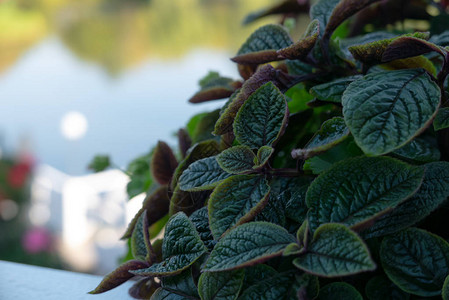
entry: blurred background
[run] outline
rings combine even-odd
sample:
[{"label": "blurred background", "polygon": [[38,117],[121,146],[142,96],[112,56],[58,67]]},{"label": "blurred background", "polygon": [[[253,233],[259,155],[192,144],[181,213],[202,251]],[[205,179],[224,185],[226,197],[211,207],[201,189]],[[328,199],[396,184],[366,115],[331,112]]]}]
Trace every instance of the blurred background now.
[{"label": "blurred background", "polygon": [[[275,2],[271,0],[6,0],[0,1],[0,260],[5,260],[99,274],[104,274],[114,269],[127,252],[126,242],[118,241],[128,223],[140,206],[145,195],[133,192],[129,176],[123,171],[136,156],[147,154],[160,138],[176,146],[175,132],[186,124],[193,114],[218,108],[222,102],[211,102],[197,106],[188,104],[186,100],[197,91],[199,79],[212,70],[232,78],[239,78],[236,66],[229,60],[252,31],[263,24],[279,20],[267,18],[247,26],[241,24],[247,14]],[[112,159],[116,168],[94,174],[86,167],[96,154],[108,154]]]}]

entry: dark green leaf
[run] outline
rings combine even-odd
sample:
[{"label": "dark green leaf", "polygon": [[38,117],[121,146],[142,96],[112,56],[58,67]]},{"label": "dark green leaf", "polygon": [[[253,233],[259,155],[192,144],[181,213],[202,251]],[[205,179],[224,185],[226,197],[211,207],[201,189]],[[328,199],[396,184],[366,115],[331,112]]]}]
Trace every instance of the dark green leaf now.
[{"label": "dark green leaf", "polygon": [[308,274],[305,273],[300,275],[296,275],[296,280],[294,284],[294,289],[297,291],[296,294],[298,300],[304,300],[315,299],[318,297],[319,293],[319,289],[320,289],[318,277]]},{"label": "dark green leaf", "polygon": [[296,42],[292,45],[286,48],[277,51],[277,60],[284,59],[304,59],[309,53],[315,45],[319,35],[319,24],[318,20],[313,20],[309,25],[304,34],[303,37]]},{"label": "dark green leaf", "polygon": [[207,272],[202,274],[199,279],[198,286],[198,291],[202,300],[232,300],[236,299],[242,286],[244,275],[244,270],[233,270],[235,271],[221,272]]},{"label": "dark green leaf", "polygon": [[132,272],[136,275],[151,276],[158,276],[175,275],[183,271],[195,262],[207,250],[193,224],[184,213],[180,212],[172,216],[167,223],[162,246],[163,260],[161,263],[154,264],[148,268],[139,270]]},{"label": "dark green leaf", "polygon": [[142,261],[146,261],[153,262],[152,258],[152,252],[148,229],[148,221],[146,209],[140,216],[132,233],[131,240],[131,250],[134,258]]},{"label": "dark green leaf", "polygon": [[306,193],[308,188],[312,181],[312,177],[298,177],[294,178],[290,178],[288,179],[284,178],[284,182],[290,183],[282,189],[280,194],[280,198],[286,198],[286,216],[292,220],[300,224],[305,220],[307,211],[307,206],[305,201],[306,197]]},{"label": "dark green leaf", "polygon": [[159,183],[163,185],[169,183],[176,168],[178,164],[177,160],[172,151],[170,147],[164,142],[159,141],[154,151],[151,162],[151,170],[154,177]]},{"label": "dark green leaf", "polygon": [[335,117],[323,123],[319,131],[315,133],[315,134],[305,147],[301,149],[296,149],[292,150],[291,154],[294,159],[300,159],[304,160],[321,153],[326,151],[344,141],[349,135],[349,130],[346,125],[344,119],[339,117]]},{"label": "dark green leaf", "polygon": [[219,185],[215,189],[211,195],[208,203],[208,207],[210,222],[210,227],[213,235],[217,240],[228,230],[234,226],[250,221],[265,205],[268,200],[270,189],[264,177],[256,175],[236,175],[224,181]]},{"label": "dark green leaf", "polygon": [[329,82],[317,85],[316,85],[310,89],[310,94],[323,101],[327,101],[337,103],[341,103],[341,98],[348,85],[362,76],[358,75],[355,75],[353,76],[339,78]]},{"label": "dark green leaf", "polygon": [[443,300],[449,300],[449,275],[448,275],[445,280],[444,283],[442,291],[442,296]]},{"label": "dark green leaf", "polygon": [[191,267],[190,269],[185,270],[179,274],[174,276],[163,277],[161,281],[162,283],[162,288],[170,291],[174,291],[179,294],[184,295],[191,299],[192,298],[198,298],[198,293],[197,288],[194,282]]},{"label": "dark green leaf", "polygon": [[88,293],[93,294],[97,294],[105,292],[110,290],[118,286],[127,281],[135,275],[128,271],[140,269],[147,267],[149,265],[145,262],[136,260],[132,260],[125,263],[112,272],[105,276],[101,283],[93,290]]},{"label": "dark green leaf", "polygon": [[421,296],[436,296],[441,294],[441,290],[445,279],[449,272],[449,244],[438,236],[416,228],[410,228],[390,236],[385,237],[382,243],[380,254],[381,259],[384,270],[390,279],[403,290],[409,293]]},{"label": "dark green leaf", "polygon": [[302,247],[296,243],[292,243],[288,245],[287,246],[284,250],[282,254],[284,256],[288,256],[295,255],[295,256],[301,253],[302,249]]},{"label": "dark green leaf", "polygon": [[359,157],[342,161],[336,164],[330,169],[319,176],[311,184],[306,196],[306,201],[310,209],[308,214],[309,224],[312,232],[321,224],[332,222],[337,222],[353,227],[360,227],[365,223],[393,208],[416,192],[422,181],[424,173],[424,169],[420,167],[410,166],[400,161],[386,157]]},{"label": "dark green leaf", "polygon": [[389,234],[406,228],[422,220],[443,203],[449,195],[449,162],[433,162],[425,165],[425,172],[423,181],[419,190],[409,199],[399,205],[391,212],[383,216],[376,221],[373,226],[363,232],[363,236],[367,238]]},{"label": "dark green leaf", "polygon": [[221,110],[217,109],[215,110],[210,112],[201,117],[193,131],[193,134],[191,135],[193,143],[197,143],[203,141],[213,139],[217,140],[217,136],[216,138],[212,133],[214,129],[215,124],[218,119],[220,115],[220,111]]},{"label": "dark green leaf", "polygon": [[175,293],[166,289],[162,288],[158,288],[153,295],[152,294],[151,300],[191,300],[191,297],[189,297]]},{"label": "dark green leaf", "polygon": [[320,36],[323,36],[329,20],[334,9],[336,7],[340,0],[319,0],[315,2],[315,4],[311,7],[310,12],[310,19],[317,19],[319,22],[320,29],[319,30]]},{"label": "dark green leaf", "polygon": [[215,156],[204,158],[191,164],[182,174],[179,179],[179,185],[182,190],[187,191],[198,191],[212,189],[225,179],[232,175],[228,173],[221,168]]},{"label": "dark green leaf", "polygon": [[244,145],[254,148],[259,148],[266,145],[270,146],[276,142],[282,134],[287,122],[288,116],[288,112],[287,103],[284,95],[277,89],[273,83],[269,82],[261,87],[251,95],[241,108],[235,119],[234,128],[234,132],[237,140]]},{"label": "dark green leaf", "polygon": [[351,285],[347,283],[343,282],[334,282],[324,286],[320,289],[319,296],[319,300],[332,300],[336,299],[347,300],[363,300],[363,298],[359,292]]},{"label": "dark green leaf", "polygon": [[374,270],[376,266],[370,255],[368,248],[361,239],[352,231],[344,225],[340,224],[329,223],[320,226],[315,232],[312,241],[308,244],[306,252],[294,260],[293,264],[305,272],[320,276],[329,277],[336,277],[349,275],[367,271]]},{"label": "dark green leaf", "polygon": [[189,102],[194,103],[199,103],[207,101],[226,98],[230,96],[241,84],[240,82],[237,82],[230,78],[220,76],[218,72],[210,71],[199,83],[201,88],[199,92],[198,92],[189,99]]},{"label": "dark green leaf", "polygon": [[393,155],[403,159],[413,161],[413,162],[424,163],[436,161],[440,160],[441,153],[438,148],[434,145],[428,142],[426,139],[416,138],[410,142],[402,147],[392,152]]},{"label": "dark green leaf", "polygon": [[209,227],[209,218],[208,214],[207,207],[203,207],[203,208],[196,210],[190,217],[191,220],[199,234],[202,240],[206,247],[211,251],[216,243],[216,242],[213,238],[212,234]]},{"label": "dark green leaf", "polygon": [[280,273],[266,279],[258,282],[246,289],[237,300],[252,300],[256,299],[261,300],[270,300],[274,299],[281,300],[285,300],[289,299],[289,292],[291,288],[294,278],[293,273],[289,272],[284,273]]},{"label": "dark green leaf", "polygon": [[192,141],[189,135],[186,130],[181,128],[181,129],[178,130],[178,135],[177,133],[179,147],[181,154],[182,158],[186,158],[185,157],[189,148],[191,147]]},{"label": "dark green leaf", "polygon": [[89,162],[88,168],[93,171],[96,172],[100,172],[106,169],[111,165],[109,156],[105,155],[96,155],[90,163]]},{"label": "dark green leaf", "polygon": [[263,262],[273,257],[280,256],[284,248],[290,243],[295,242],[295,238],[288,233],[284,228],[267,222],[253,222],[241,225],[232,230],[219,241],[210,255],[203,270],[212,272],[219,271],[231,270],[248,266]]},{"label": "dark green leaf", "polygon": [[258,149],[257,156],[257,162],[255,166],[252,168],[257,169],[266,165],[268,161],[272,154],[273,154],[274,150],[271,146],[262,146],[262,147]]},{"label": "dark green leaf", "polygon": [[198,209],[203,207],[210,194],[210,191],[205,191],[189,192],[181,190],[178,185],[173,192],[172,196],[170,200],[169,214],[170,216],[177,213],[181,211],[188,215],[190,215]]},{"label": "dark green leaf", "polygon": [[364,152],[369,155],[381,155],[392,151],[406,144],[430,125],[440,103],[440,91],[437,84],[431,80],[424,69],[410,69],[406,70],[389,71],[370,74],[350,84],[342,96],[343,112],[345,121],[354,137],[355,141]]},{"label": "dark green leaf", "polygon": [[257,265],[256,265],[245,268],[245,275],[243,283],[242,291],[246,290],[247,288],[260,282],[261,281],[274,276],[279,273],[276,270],[269,266],[264,264],[259,264]]},{"label": "dark green leaf", "polygon": [[383,300],[387,299],[396,300],[408,300],[411,296],[400,289],[385,276],[381,276],[377,276],[370,279],[366,285],[365,290],[367,296],[369,300]]},{"label": "dark green leaf", "polygon": [[249,147],[245,146],[235,146],[225,150],[218,155],[217,155],[216,159],[221,168],[226,172],[233,174],[239,174],[244,173],[249,171],[253,169],[255,156]]},{"label": "dark green leaf", "polygon": [[444,52],[441,48],[436,45],[421,38],[407,36],[405,37],[400,37],[391,42],[385,50],[382,55],[382,62],[387,62],[399,59],[402,59],[416,56],[434,51],[438,53],[444,57]]},{"label": "dark green leaf", "polygon": [[138,299],[150,299],[150,298],[155,292],[159,285],[155,283],[153,278],[143,278],[141,279],[135,283],[133,285],[129,290],[128,292],[131,297]]},{"label": "dark green leaf", "polygon": [[440,108],[434,120],[433,125],[433,126],[435,130],[439,130],[444,129],[449,127],[449,108],[445,107],[446,108]]}]

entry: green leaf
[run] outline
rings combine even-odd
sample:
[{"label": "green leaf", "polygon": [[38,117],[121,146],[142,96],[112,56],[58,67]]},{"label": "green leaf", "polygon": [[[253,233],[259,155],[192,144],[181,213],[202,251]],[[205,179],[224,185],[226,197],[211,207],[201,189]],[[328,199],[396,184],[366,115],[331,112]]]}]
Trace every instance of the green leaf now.
[{"label": "green leaf", "polygon": [[419,190],[409,199],[400,204],[391,212],[381,217],[369,228],[363,232],[363,236],[367,238],[389,234],[406,228],[422,220],[443,203],[449,196],[449,162],[433,162],[425,165],[425,171],[424,178]]},{"label": "green leaf", "polygon": [[225,179],[232,175],[228,173],[221,168],[215,156],[207,157],[208,158],[201,159],[191,164],[182,174],[179,179],[179,185],[182,190],[187,191],[198,191],[212,189]]},{"label": "green leaf", "polygon": [[258,169],[266,165],[269,159],[274,152],[274,148],[273,148],[270,146],[263,146],[259,148],[257,152],[257,161],[255,166],[253,166],[254,169]]},{"label": "green leaf", "polygon": [[218,119],[220,115],[220,109],[216,109],[216,110],[210,112],[201,117],[193,131],[192,138],[193,143],[197,143],[203,141],[213,139],[218,140],[218,138],[213,135],[212,132],[214,129],[215,124]]},{"label": "green leaf", "polygon": [[224,181],[219,185],[215,189],[211,195],[208,204],[209,217],[210,221],[210,226],[213,236],[218,239],[228,230],[234,226],[250,221],[265,205],[268,200],[270,189],[264,177],[256,175],[236,175]]},{"label": "green leaf", "polygon": [[301,149],[296,149],[292,150],[291,154],[294,159],[300,159],[304,160],[321,153],[326,151],[344,141],[349,135],[349,130],[346,125],[343,118],[335,117],[323,123],[319,131],[315,133],[315,134],[305,147]]},{"label": "green leaf", "polygon": [[449,275],[448,275],[445,280],[444,283],[442,291],[442,296],[443,300],[449,300]]},{"label": "green leaf", "polygon": [[306,273],[299,275],[295,275],[296,279],[293,289],[297,291],[296,294],[298,300],[316,299],[318,297],[320,288],[319,283],[318,277]]},{"label": "green leaf", "polygon": [[321,287],[319,294],[319,300],[332,300],[336,299],[347,300],[363,300],[363,298],[359,292],[351,285],[347,283],[343,282],[334,282]]},{"label": "green leaf", "polygon": [[235,119],[234,127],[234,131],[236,138],[241,144],[254,148],[259,148],[266,145],[271,146],[279,139],[286,125],[288,117],[288,109],[285,97],[273,83],[269,82],[264,85],[251,95],[241,108]]},{"label": "green leaf", "polygon": [[290,243],[295,242],[295,238],[291,235],[283,228],[277,225],[265,222],[253,222],[241,225],[232,230],[219,241],[210,255],[203,270],[211,272],[231,270],[261,263],[273,257],[280,256],[284,248]]},{"label": "green leaf", "polygon": [[313,20],[309,25],[304,34],[299,40],[292,45],[286,48],[281,49],[277,51],[278,59],[276,60],[287,59],[304,59],[309,53],[315,45],[319,35],[319,24],[318,20]]},{"label": "green leaf", "polygon": [[407,70],[389,71],[370,74],[350,84],[344,93],[342,99],[344,119],[360,148],[368,155],[381,155],[392,151],[406,144],[430,125],[440,103],[440,91],[437,84],[431,80],[424,69],[409,69]]},{"label": "green leaf", "polygon": [[292,272],[287,272],[283,273],[279,273],[264,280],[258,282],[248,288],[244,290],[238,300],[252,300],[256,299],[261,300],[270,300],[275,299],[284,300],[289,299],[288,297],[293,281],[294,277]]},{"label": "green leaf", "polygon": [[411,296],[400,289],[385,276],[381,276],[377,276],[370,279],[366,285],[365,290],[367,296],[369,300],[383,300],[387,299],[398,300],[408,300]]},{"label": "green leaf", "polygon": [[433,126],[435,130],[439,130],[444,129],[449,127],[449,108],[447,107],[443,107],[445,108],[440,108],[434,120],[433,125]]},{"label": "green leaf", "polygon": [[247,288],[260,282],[261,281],[274,276],[279,273],[276,270],[269,266],[264,264],[259,264],[257,265],[256,265],[245,268],[245,274],[243,284],[242,291],[246,290]]},{"label": "green leaf", "polygon": [[390,279],[403,290],[409,293],[423,297],[440,295],[443,284],[446,277],[449,273],[449,244],[438,236],[416,228],[410,228],[405,230],[384,238],[380,250],[380,257],[385,272]]},{"label": "green leaf", "polygon": [[105,276],[105,277],[97,287],[93,290],[88,293],[93,294],[99,294],[110,290],[118,286],[135,276],[128,271],[144,268],[148,266],[146,262],[135,260],[130,260],[122,265],[112,272]]},{"label": "green leaf", "polygon": [[133,257],[139,260],[152,262],[151,255],[152,257],[152,252],[148,229],[148,221],[146,209],[140,216],[134,229],[131,238],[131,250]]},{"label": "green leaf", "polygon": [[105,155],[96,155],[90,163],[89,162],[88,168],[93,171],[95,172],[99,172],[103,171],[109,167],[111,166],[110,160],[109,156]]},{"label": "green leaf", "polygon": [[341,103],[341,99],[344,92],[349,85],[349,84],[362,77],[359,75],[355,75],[353,76],[339,78],[329,82],[317,85],[316,85],[310,89],[310,94],[322,101],[327,101],[337,103]]},{"label": "green leaf", "polygon": [[279,194],[281,199],[284,198],[286,203],[285,214],[288,218],[300,224],[306,219],[307,210],[307,206],[305,201],[306,197],[306,192],[312,181],[312,177],[298,177],[294,178],[284,178],[282,181],[288,184],[283,186]]},{"label": "green leaf", "polygon": [[135,271],[132,274],[146,276],[160,276],[175,275],[186,269],[196,261],[200,256],[204,254],[207,250],[193,224],[184,213],[180,212],[172,216],[169,220],[166,226],[162,247],[163,261],[153,265],[148,268]]},{"label": "green leaf", "polygon": [[203,207],[210,194],[210,191],[201,191],[189,192],[181,190],[178,185],[173,192],[170,201],[169,214],[170,216],[182,211],[188,215],[191,215],[195,211]]},{"label": "green leaf", "polygon": [[315,232],[312,241],[308,244],[306,252],[293,261],[294,265],[305,272],[324,277],[336,277],[349,275],[367,271],[374,270],[376,266],[370,255],[368,248],[360,238],[352,231],[344,225],[340,224],[328,223],[320,226]]},{"label": "green leaf", "polygon": [[192,268],[188,268],[190,269],[185,270],[179,274],[174,276],[162,277],[161,282],[164,289],[183,295],[190,299],[192,298],[198,298],[198,293],[197,288],[193,280]]},{"label": "green leaf", "polygon": [[205,77],[201,79],[199,83],[201,88],[199,92],[198,92],[189,99],[189,102],[194,103],[199,103],[207,101],[221,99],[228,97],[242,84],[230,78],[220,76],[218,72],[210,71]]},{"label": "green leaf", "polygon": [[177,160],[172,151],[170,147],[164,142],[159,141],[154,151],[151,162],[151,166],[150,168],[152,172],[154,178],[162,185],[168,184],[169,183],[176,168],[178,164]]},{"label": "green leaf", "polygon": [[244,270],[233,270],[235,271],[223,272],[208,272],[201,274],[198,284],[198,289],[201,299],[202,300],[231,300],[236,299],[242,286],[244,275]]},{"label": "green leaf", "polygon": [[235,146],[225,150],[218,155],[217,155],[216,159],[221,168],[225,171],[232,174],[239,174],[247,172],[253,169],[255,156],[249,147],[245,146]]},{"label": "green leaf", "polygon": [[216,243],[216,242],[213,238],[212,234],[209,227],[209,219],[207,207],[203,207],[203,208],[196,210],[190,217],[190,219],[194,225],[200,236],[202,241],[209,250],[212,250]]},{"label": "green leaf", "polygon": [[310,19],[317,19],[319,22],[320,30],[319,28],[320,36],[320,37],[324,35],[326,26],[327,26],[329,20],[334,9],[340,1],[341,0],[318,0],[310,9]]},{"label": "green leaf", "polygon": [[130,296],[136,299],[150,299],[150,298],[155,292],[159,286],[157,283],[155,283],[153,278],[143,278],[135,282],[131,288],[129,288],[128,292]]},{"label": "green leaf", "polygon": [[358,157],[345,160],[335,164],[332,168],[318,176],[310,186],[306,196],[306,202],[310,209],[308,214],[309,224],[312,232],[321,224],[333,222],[341,223],[356,228],[390,210],[415,193],[421,184],[425,170],[420,167],[410,166],[400,161],[386,157]]},{"label": "green leaf", "polygon": [[153,295],[152,294],[151,300],[190,300],[191,298],[192,297],[187,297],[183,295],[178,294],[163,288],[158,288]]},{"label": "green leaf", "polygon": [[402,147],[392,152],[393,155],[405,160],[409,160],[414,162],[423,163],[431,162],[440,160],[441,153],[440,152],[436,145],[431,144],[426,139],[416,138],[410,142]]}]

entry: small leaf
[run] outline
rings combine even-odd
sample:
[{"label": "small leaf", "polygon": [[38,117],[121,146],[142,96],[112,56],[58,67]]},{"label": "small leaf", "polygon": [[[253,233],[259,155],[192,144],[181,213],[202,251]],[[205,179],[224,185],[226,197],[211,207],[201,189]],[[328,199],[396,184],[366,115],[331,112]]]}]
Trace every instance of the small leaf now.
[{"label": "small leaf", "polygon": [[341,98],[344,92],[349,85],[351,83],[358,79],[362,77],[359,75],[355,75],[353,76],[339,78],[329,82],[317,85],[316,85],[310,89],[310,94],[322,101],[327,101],[337,103],[341,103]]},{"label": "small leaf", "polygon": [[442,296],[443,300],[449,300],[449,275],[448,275],[445,280],[444,283],[442,290]]},{"label": "small leaf", "polygon": [[305,201],[310,208],[308,215],[310,228],[312,232],[321,224],[333,222],[341,223],[353,227],[358,227],[391,209],[415,193],[421,184],[425,170],[420,167],[410,166],[400,161],[386,157],[357,157],[334,164],[328,171],[324,172],[313,181],[308,190]]},{"label": "small leaf", "polygon": [[261,300],[268,300],[277,299],[281,300],[285,299],[289,299],[288,297],[293,281],[294,277],[292,272],[286,272],[282,273],[279,273],[262,281],[256,283],[245,290],[237,300],[252,300],[256,299]]},{"label": "small leaf", "polygon": [[153,265],[148,268],[135,271],[132,274],[146,276],[158,276],[175,275],[183,271],[195,262],[200,256],[206,252],[206,249],[200,237],[193,224],[184,213],[180,212],[171,217],[166,226],[166,230],[164,236],[162,248],[163,257],[163,261]]},{"label": "small leaf", "polygon": [[136,260],[130,260],[122,265],[112,272],[105,276],[101,283],[93,290],[88,293],[93,294],[97,294],[105,292],[110,290],[118,286],[127,281],[135,275],[128,271],[140,269],[147,267],[149,265],[145,262]]},{"label": "small leaf", "polygon": [[194,103],[199,103],[207,101],[221,99],[229,97],[236,89],[240,87],[241,83],[234,80],[230,78],[220,76],[218,72],[211,71],[204,78],[200,80],[200,91],[198,92],[189,99],[189,102]]},{"label": "small leaf", "polygon": [[237,140],[244,145],[254,148],[259,148],[266,145],[271,146],[280,138],[286,125],[288,117],[288,109],[286,100],[284,95],[277,89],[273,83],[269,82],[261,87],[249,97],[236,116],[234,126],[234,132]]},{"label": "small leaf", "polygon": [[424,178],[419,190],[409,199],[399,205],[391,212],[381,217],[369,228],[363,232],[363,236],[367,238],[390,234],[410,226],[422,220],[443,203],[449,196],[449,162],[433,162],[425,165],[425,171]]},{"label": "small leaf", "polygon": [[310,19],[317,19],[319,23],[320,29],[319,27],[320,38],[324,35],[328,22],[334,9],[340,1],[341,0],[319,0],[315,2],[315,3],[310,9]]},{"label": "small leaf", "polygon": [[292,45],[288,47],[281,49],[277,51],[278,60],[283,59],[304,59],[309,53],[315,45],[319,35],[319,24],[318,20],[313,20],[309,25],[303,37],[296,42]]},{"label": "small leaf", "polygon": [[203,208],[196,210],[190,217],[190,219],[194,225],[206,247],[210,250],[212,250],[216,243],[216,242],[213,238],[212,234],[209,227],[209,218],[208,214],[207,207],[203,207]]},{"label": "small leaf", "polygon": [[179,185],[182,190],[187,191],[198,191],[212,189],[225,179],[232,175],[228,173],[221,168],[215,156],[204,158],[191,164],[182,174],[179,179]]},{"label": "small leaf", "polygon": [[225,150],[218,155],[217,155],[216,159],[221,168],[226,172],[233,174],[239,174],[244,173],[249,171],[253,169],[255,156],[249,147],[245,146],[235,146]]},{"label": "small leaf", "polygon": [[163,185],[169,183],[176,168],[178,163],[170,147],[164,142],[159,141],[154,151],[151,162],[151,170],[154,177],[159,183]]},{"label": "small leaf", "polygon": [[369,300],[383,300],[387,299],[402,300],[408,300],[411,296],[400,289],[385,276],[381,276],[377,276],[370,279],[366,285],[365,290],[367,296]]},{"label": "small leaf", "polygon": [[433,125],[433,126],[435,130],[439,130],[444,129],[449,127],[449,108],[445,107],[444,108],[440,108],[434,120]]},{"label": "small leaf", "polygon": [[142,261],[155,262],[152,258],[154,255],[151,245],[149,236],[148,227],[148,221],[146,209],[140,216],[138,220],[135,228],[133,231],[131,238],[131,250],[133,257],[137,259]]},{"label": "small leaf", "polygon": [[296,275],[296,280],[293,288],[297,290],[296,295],[298,300],[302,300],[315,299],[318,297],[320,288],[319,283],[318,277],[305,273],[300,275]]},{"label": "small leaf", "polygon": [[198,291],[202,300],[232,300],[236,299],[242,286],[244,275],[245,274],[244,270],[233,270],[235,271],[221,272],[208,272],[201,274],[198,284]]},{"label": "small leaf", "polygon": [[406,144],[430,125],[440,103],[440,91],[436,83],[432,81],[424,69],[409,69],[405,70],[379,72],[370,74],[350,84],[344,93],[342,99],[344,119],[360,148],[368,155],[381,155],[392,151]]},{"label": "small leaf", "polygon": [[410,228],[405,230],[384,238],[380,250],[380,257],[384,270],[390,279],[403,290],[409,293],[423,297],[440,295],[445,278],[449,272],[449,244],[438,236],[416,228]]},{"label": "small leaf", "polygon": [[88,168],[93,171],[95,172],[99,172],[103,171],[109,167],[111,166],[110,160],[109,156],[105,155],[96,155],[90,163],[89,162]]},{"label": "small leaf", "polygon": [[440,160],[441,153],[438,148],[434,145],[428,142],[426,139],[416,138],[410,142],[402,147],[390,153],[394,156],[396,156],[405,160],[409,160],[414,162],[423,163],[431,162]]},{"label": "small leaf", "polygon": [[247,222],[254,218],[257,213],[263,208],[268,200],[270,188],[267,183],[264,177],[256,175],[236,175],[224,181],[219,185],[215,189],[211,195],[208,203],[208,207],[210,223],[210,227],[213,235],[217,240],[228,230],[234,226]]},{"label": "small leaf", "polygon": [[190,215],[198,209],[203,207],[210,194],[210,191],[203,191],[189,192],[181,190],[178,185],[173,192],[172,196],[170,200],[169,215],[171,216],[179,212],[183,212],[188,215]]},{"label": "small leaf", "polygon": [[155,283],[153,278],[143,278],[141,279],[135,283],[133,285],[129,290],[128,292],[131,297],[138,299],[150,299],[150,298],[155,292],[159,285]]},{"label": "small leaf", "polygon": [[302,247],[301,247],[296,243],[292,243],[288,245],[287,246],[284,250],[282,254],[282,256],[288,256],[295,255],[295,256],[301,253],[302,251]]},{"label": "small leaf", "polygon": [[300,149],[296,149],[292,150],[291,154],[294,159],[300,159],[304,160],[321,153],[326,151],[342,142],[344,140],[349,136],[349,130],[346,125],[343,118],[335,117],[323,123],[319,131],[317,131],[310,141],[307,144],[304,148]]},{"label": "small leaf", "polygon": [[255,166],[253,166],[254,169],[258,169],[266,165],[271,156],[274,152],[274,148],[273,148],[270,146],[263,146],[259,148],[257,154],[257,162]]},{"label": "small leaf", "polygon": [[203,270],[211,272],[231,270],[261,263],[273,257],[280,256],[284,248],[289,244],[295,242],[295,238],[288,233],[284,228],[267,222],[253,222],[241,225],[232,230],[219,241],[210,255]]},{"label": "small leaf", "polygon": [[376,266],[370,255],[368,248],[358,236],[344,225],[333,223],[328,223],[320,226],[315,232],[312,241],[308,244],[306,252],[293,261],[294,265],[305,272],[319,276],[328,277],[336,277],[349,275],[367,271],[374,270]]},{"label": "small leaf", "polygon": [[347,283],[343,282],[334,282],[321,287],[319,294],[319,299],[322,300],[346,299],[349,300],[363,300],[363,298],[359,292],[351,285]]}]

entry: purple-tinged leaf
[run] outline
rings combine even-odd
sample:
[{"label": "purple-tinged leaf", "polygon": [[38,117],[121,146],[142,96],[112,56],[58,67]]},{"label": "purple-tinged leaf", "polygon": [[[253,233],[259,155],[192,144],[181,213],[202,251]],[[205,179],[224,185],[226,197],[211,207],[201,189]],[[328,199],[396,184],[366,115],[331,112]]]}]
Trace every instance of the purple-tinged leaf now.
[{"label": "purple-tinged leaf", "polygon": [[154,151],[151,162],[151,170],[154,177],[160,184],[164,185],[169,183],[176,168],[178,164],[177,160],[173,153],[171,149],[165,142],[159,141]]},{"label": "purple-tinged leaf", "polygon": [[420,38],[413,37],[407,36],[409,37],[400,37],[391,42],[385,50],[382,55],[382,62],[388,62],[393,60],[406,58],[420,55],[428,53],[434,51],[440,54],[444,57],[445,56],[444,51],[438,46],[432,43]]},{"label": "purple-tinged leaf", "polygon": [[182,158],[185,158],[186,154],[188,150],[191,146],[192,145],[192,141],[190,137],[185,129],[179,129],[177,136],[178,136],[178,142]]},{"label": "purple-tinged leaf", "polygon": [[130,288],[128,292],[130,296],[136,299],[148,299],[154,294],[156,290],[159,286],[159,284],[155,283],[153,278],[143,278],[138,281]]},{"label": "purple-tinged leaf", "polygon": [[194,103],[199,103],[207,101],[214,100],[223,99],[229,97],[236,89],[240,88],[242,83],[239,81],[234,81],[233,79],[225,77],[221,77],[217,72],[209,72],[209,74],[200,81],[201,90],[194,95],[189,99],[189,102]]},{"label": "purple-tinged leaf", "polygon": [[285,0],[271,7],[262,9],[258,11],[252,13],[246,16],[243,22],[244,26],[261,18],[272,15],[281,14],[307,14],[310,5],[308,1],[289,0]]}]

